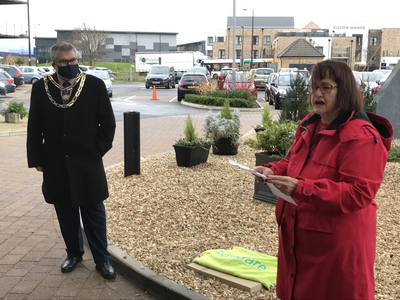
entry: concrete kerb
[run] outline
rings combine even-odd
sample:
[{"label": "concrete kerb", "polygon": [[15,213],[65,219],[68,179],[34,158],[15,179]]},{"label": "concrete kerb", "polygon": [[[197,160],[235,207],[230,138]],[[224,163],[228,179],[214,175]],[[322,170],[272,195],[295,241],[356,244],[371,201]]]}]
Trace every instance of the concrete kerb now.
[{"label": "concrete kerb", "polygon": [[[181,102],[182,106],[183,105],[201,109],[216,110],[222,110],[223,107],[221,106],[211,106],[203,105],[187,102],[186,103],[183,99]],[[259,107],[260,108],[236,108],[240,110],[238,111],[252,112],[256,112],[263,111],[264,109],[257,99],[256,102]],[[235,107],[231,107],[231,109],[236,109]]]}]

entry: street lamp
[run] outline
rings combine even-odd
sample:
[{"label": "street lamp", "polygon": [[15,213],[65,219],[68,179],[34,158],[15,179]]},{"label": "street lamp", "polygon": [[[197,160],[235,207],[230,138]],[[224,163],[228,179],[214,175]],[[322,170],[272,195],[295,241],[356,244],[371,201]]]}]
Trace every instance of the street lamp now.
[{"label": "street lamp", "polygon": [[28,48],[29,54],[29,66],[31,66],[31,42],[30,38],[31,40],[30,33],[30,21],[29,4],[29,0],[27,0],[27,6],[28,22],[28,33],[27,31],[28,39],[28,46],[29,50]]},{"label": "street lamp", "polygon": [[232,66],[232,90],[235,90],[236,88],[236,0],[233,0],[233,42],[232,40],[233,45],[232,61],[233,61]]},{"label": "street lamp", "polygon": [[330,57],[330,52],[329,54],[330,50],[330,43],[331,39],[328,39],[328,61]]},{"label": "street lamp", "polygon": [[[249,70],[250,69],[252,68],[253,56],[253,40],[254,36],[253,38],[254,28],[254,7],[252,10],[252,23],[251,27],[252,25],[251,41],[251,57]],[[244,9],[242,10],[246,10],[248,9]]]}]

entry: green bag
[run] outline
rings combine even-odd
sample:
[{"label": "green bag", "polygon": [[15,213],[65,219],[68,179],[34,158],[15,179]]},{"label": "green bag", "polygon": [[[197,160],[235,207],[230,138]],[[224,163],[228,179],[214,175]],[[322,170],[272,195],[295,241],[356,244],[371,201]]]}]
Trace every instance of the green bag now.
[{"label": "green bag", "polygon": [[240,247],[234,247],[232,250],[216,249],[204,251],[201,257],[193,259],[194,262],[207,267],[213,269],[242,278],[251,280],[262,283],[268,290],[272,284],[276,284],[277,274],[277,258],[272,256],[250,251]]}]

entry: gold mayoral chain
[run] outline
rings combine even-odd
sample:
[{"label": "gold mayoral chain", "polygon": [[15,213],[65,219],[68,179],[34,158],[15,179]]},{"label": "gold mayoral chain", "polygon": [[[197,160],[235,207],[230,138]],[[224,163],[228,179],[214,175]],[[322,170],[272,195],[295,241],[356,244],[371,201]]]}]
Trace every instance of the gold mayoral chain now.
[{"label": "gold mayoral chain", "polygon": [[[65,87],[63,87],[57,83],[51,75],[45,76],[44,77],[44,84],[47,95],[52,104],[58,108],[68,108],[72,106],[76,101],[80,94],[83,88],[86,77],[86,73],[82,72],[78,74],[74,82],[71,86]],[[80,82],[78,89],[75,94],[71,101],[66,104],[60,104],[55,101],[52,97],[49,91],[47,78],[48,79],[49,79],[53,85],[57,87],[60,91],[69,91],[71,90]],[[68,99],[63,99],[68,101],[69,97],[68,95]]]}]

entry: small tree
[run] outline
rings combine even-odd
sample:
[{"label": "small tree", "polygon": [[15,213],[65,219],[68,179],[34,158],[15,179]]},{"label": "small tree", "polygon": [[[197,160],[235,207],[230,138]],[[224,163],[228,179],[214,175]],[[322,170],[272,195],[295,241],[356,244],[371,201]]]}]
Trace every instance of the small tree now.
[{"label": "small tree", "polygon": [[304,76],[299,74],[296,76],[291,78],[290,83],[290,88],[282,104],[282,109],[279,121],[282,122],[285,120],[294,121],[296,122],[301,120],[310,112],[308,111],[309,105],[309,98],[307,88],[307,84]]},{"label": "small tree", "polygon": [[228,99],[226,99],[224,103],[223,107],[221,111],[221,118],[227,119],[231,119],[233,118],[232,114],[230,110],[230,104]]},{"label": "small tree", "polygon": [[198,139],[192,120],[190,115],[189,114],[186,120],[186,126],[184,130],[185,138],[188,142],[191,142]]},{"label": "small tree", "polygon": [[363,81],[361,85],[362,91],[362,96],[364,100],[364,110],[366,111],[375,113],[377,104],[375,100],[375,94],[376,96],[374,89],[370,88],[370,83],[368,82],[364,83]]}]

